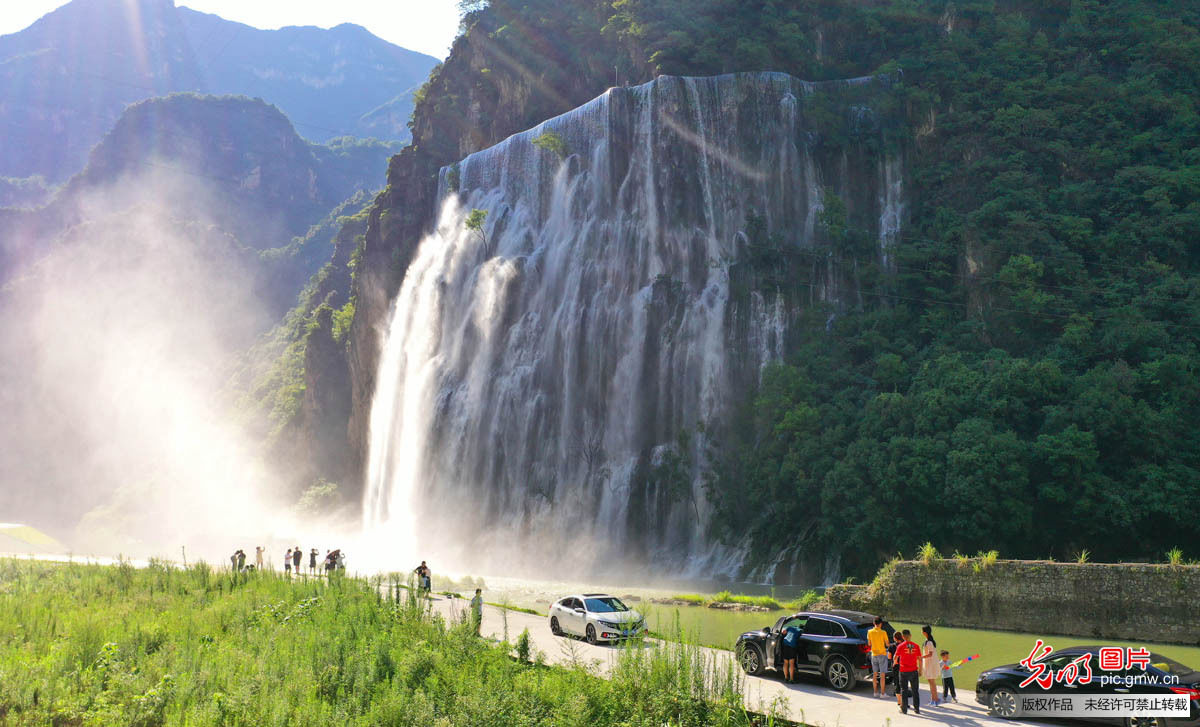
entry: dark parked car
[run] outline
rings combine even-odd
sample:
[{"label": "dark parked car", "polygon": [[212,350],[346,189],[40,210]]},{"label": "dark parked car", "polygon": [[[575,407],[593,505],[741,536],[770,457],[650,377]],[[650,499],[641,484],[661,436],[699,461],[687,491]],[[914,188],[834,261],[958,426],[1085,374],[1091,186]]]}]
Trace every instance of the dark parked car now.
[{"label": "dark parked car", "polygon": [[[760,675],[767,669],[783,670],[780,656],[782,632],[787,626],[795,626],[802,631],[797,653],[797,672],[822,675],[835,690],[846,691],[853,689],[859,681],[870,681],[869,646],[866,633],[872,628],[875,616],[862,612],[842,610],[802,612],[780,618],[773,627],[769,626],[760,630],[743,633],[736,641],[735,650],[740,664],[747,674]],[[893,628],[885,622],[884,628],[891,637]]]},{"label": "dark parked car", "polygon": [[[1035,682],[1023,688],[1018,684],[1030,676],[1031,671],[1020,664],[1011,664],[985,670],[979,676],[976,686],[976,700],[987,707],[992,714],[1009,719],[1022,717],[1020,695],[1054,693],[1078,694],[1085,697],[1118,697],[1124,694],[1158,694],[1190,697],[1191,712],[1188,718],[1131,718],[1095,720],[1111,724],[1120,724],[1126,727],[1200,727],[1200,672],[1156,653],[1150,653],[1150,665],[1144,669],[1138,666],[1117,672],[1099,670],[1099,645],[1058,649],[1042,660],[1055,675],[1074,660],[1088,654],[1093,677],[1092,683],[1069,685],[1056,683],[1047,691]],[[1116,683],[1099,679],[1102,675],[1121,679]]]}]

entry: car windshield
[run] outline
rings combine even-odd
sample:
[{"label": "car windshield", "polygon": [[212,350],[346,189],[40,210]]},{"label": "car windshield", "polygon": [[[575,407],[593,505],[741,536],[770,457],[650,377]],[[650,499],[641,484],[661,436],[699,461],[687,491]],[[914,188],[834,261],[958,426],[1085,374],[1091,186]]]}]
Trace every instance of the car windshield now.
[{"label": "car windshield", "polygon": [[586,608],[589,612],[600,613],[624,612],[629,610],[627,606],[617,598],[613,597],[603,597],[601,598],[589,598],[585,599]]}]

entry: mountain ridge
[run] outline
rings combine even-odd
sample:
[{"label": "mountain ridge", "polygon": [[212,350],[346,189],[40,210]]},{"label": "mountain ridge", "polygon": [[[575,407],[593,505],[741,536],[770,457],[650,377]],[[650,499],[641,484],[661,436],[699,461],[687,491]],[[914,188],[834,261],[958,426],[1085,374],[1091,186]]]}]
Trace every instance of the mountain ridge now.
[{"label": "mountain ridge", "polygon": [[[51,12],[19,32],[0,36],[0,86],[8,90],[0,108],[0,123],[11,141],[0,147],[0,176],[14,179],[5,188],[17,188],[17,181],[41,176],[49,185],[60,183],[82,169],[88,153],[116,121],[126,105],[148,98],[181,91],[259,97],[279,107],[309,140],[324,141],[348,135],[395,141],[408,140],[406,102],[438,60],[382,41],[360,25],[343,24],[327,30],[305,25],[263,30],[177,5],[171,0],[75,0]],[[400,104],[397,112],[381,118],[366,118],[391,102]],[[12,193],[12,201],[25,203],[30,195],[27,182],[22,194]]]}]

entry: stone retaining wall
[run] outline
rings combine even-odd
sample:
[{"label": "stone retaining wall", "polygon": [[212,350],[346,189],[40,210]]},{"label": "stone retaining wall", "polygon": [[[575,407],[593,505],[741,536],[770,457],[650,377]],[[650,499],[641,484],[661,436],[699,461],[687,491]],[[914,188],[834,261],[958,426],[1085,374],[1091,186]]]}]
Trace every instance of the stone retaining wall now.
[{"label": "stone retaining wall", "polygon": [[837,585],[826,590],[826,598],[832,607],[869,611],[899,621],[1089,637],[1200,645],[1200,567],[1141,564],[1082,564],[1041,561],[997,561],[988,566],[973,558],[963,563],[952,560],[898,562],[885,567],[872,585]]}]

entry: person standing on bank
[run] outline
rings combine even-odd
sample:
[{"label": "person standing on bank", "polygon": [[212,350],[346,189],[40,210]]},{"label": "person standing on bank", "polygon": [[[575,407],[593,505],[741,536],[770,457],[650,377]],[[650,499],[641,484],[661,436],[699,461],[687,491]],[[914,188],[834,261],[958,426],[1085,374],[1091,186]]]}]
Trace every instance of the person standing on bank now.
[{"label": "person standing on bank", "polygon": [[930,706],[939,706],[940,702],[937,687],[937,681],[941,676],[941,669],[938,660],[937,644],[933,637],[931,625],[925,625],[922,629],[925,638],[923,643],[921,672],[923,677],[927,680],[931,694]]},{"label": "person standing on bank", "polygon": [[298,576],[301,572],[301,565],[303,553],[299,546],[295,546],[292,553],[293,557],[293,562],[294,570]]},{"label": "person standing on bank", "polygon": [[897,687],[898,692],[901,696],[901,713],[907,714],[909,706],[909,699],[910,693],[913,701],[913,709],[916,714],[920,714],[919,678],[922,655],[921,648],[911,640],[911,633],[906,628],[903,632],[903,641],[897,646],[895,659],[899,669],[899,681]]},{"label": "person standing on bank", "polygon": [[317,567],[318,549],[312,548],[310,552],[309,567],[310,574],[316,575],[317,571]]},{"label": "person standing on bank", "polygon": [[472,618],[476,636],[480,635],[482,619],[482,615],[483,601],[481,593],[481,588],[475,588],[475,594],[470,603]]},{"label": "person standing on bank", "polygon": [[264,554],[265,548],[262,546],[256,546],[256,571],[262,571],[264,567]]},{"label": "person standing on bank", "polygon": [[285,574],[289,576],[291,575],[292,561],[293,550],[289,548],[285,556]]},{"label": "person standing on bank", "polygon": [[872,681],[875,697],[886,697],[886,674],[889,669],[888,643],[890,640],[887,633],[883,627],[883,618],[877,616],[874,620],[874,626],[867,635],[871,651],[871,657]]}]

